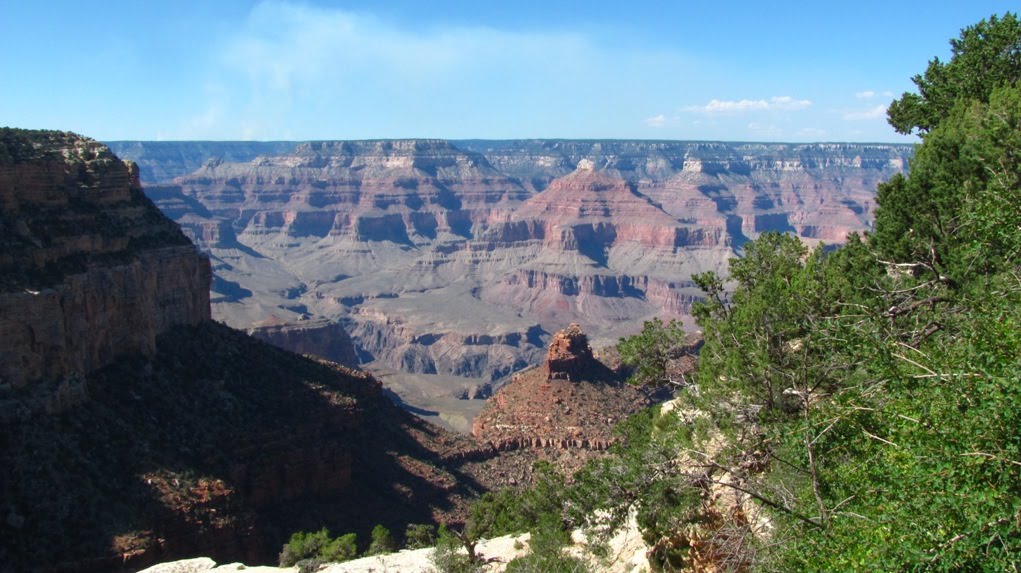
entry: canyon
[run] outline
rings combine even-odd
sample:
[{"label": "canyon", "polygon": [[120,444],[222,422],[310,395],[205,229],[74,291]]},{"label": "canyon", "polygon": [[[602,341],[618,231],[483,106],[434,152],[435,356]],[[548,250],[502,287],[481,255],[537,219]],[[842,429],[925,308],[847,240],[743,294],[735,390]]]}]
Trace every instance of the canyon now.
[{"label": "canyon", "polygon": [[784,144],[704,142],[536,140],[514,141],[375,140],[369,141],[265,142],[110,142],[113,150],[139,163],[147,194],[211,259],[213,317],[294,351],[328,353],[328,358],[352,364],[352,359],[381,376],[406,404],[439,418],[469,419],[482,407],[478,400],[456,400],[464,396],[486,396],[483,387],[499,388],[514,373],[540,362],[552,333],[570,323],[579,323],[597,347],[611,345],[653,317],[681,319],[691,328],[690,306],[700,295],[690,276],[705,271],[722,272],[744,243],[766,231],[792,232],[810,244],[840,244],[849,234],[870,229],[877,184],[906,169],[911,146],[871,144]]},{"label": "canyon", "polygon": [[[400,533],[408,523],[461,523],[471,499],[497,487],[531,483],[536,460],[545,459],[568,471],[610,445],[612,423],[651,402],[646,392],[620,384],[623,373],[600,363],[577,325],[554,335],[548,349],[534,339],[548,365],[523,372],[499,394],[473,437],[443,430],[398,407],[374,376],[324,359],[299,356],[258,339],[353,361],[353,346],[336,323],[311,317],[295,326],[282,321],[264,324],[252,336],[212,320],[210,292],[217,293],[209,259],[143,194],[136,165],[121,160],[100,143],[71,133],[0,129],[0,341],[0,465],[0,562],[4,570],[100,572],[135,570],[160,561],[205,555],[221,561],[272,562],[291,532],[323,528],[366,535],[378,523]],[[544,410],[553,402],[568,409],[551,424],[570,433],[553,435],[530,421],[549,416]],[[556,388],[546,403],[516,398],[535,383]],[[476,345],[521,344],[521,340],[478,338]],[[578,184],[601,186],[600,180],[583,173]],[[300,336],[304,322],[318,337]],[[505,421],[522,420],[508,433]]]},{"label": "canyon", "polygon": [[[330,362],[309,360],[276,348],[210,319],[210,260],[142,193],[137,168],[95,141],[69,133],[0,129],[0,418],[0,570],[105,571],[134,570],[163,559],[203,554],[262,563],[271,561],[290,532],[328,525],[365,533],[378,522],[396,529],[407,523],[455,519],[474,492],[457,468],[443,461],[455,452],[476,448],[466,438],[445,432],[397,408],[372,377]],[[287,328],[265,332],[271,338],[288,336]]]}]

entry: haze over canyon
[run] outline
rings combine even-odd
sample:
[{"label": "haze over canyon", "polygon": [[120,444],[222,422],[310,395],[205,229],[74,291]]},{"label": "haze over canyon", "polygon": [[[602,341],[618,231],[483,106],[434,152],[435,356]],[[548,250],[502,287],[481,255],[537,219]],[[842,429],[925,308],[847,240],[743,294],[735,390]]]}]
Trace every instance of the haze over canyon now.
[{"label": "haze over canyon", "polygon": [[810,243],[840,244],[849,233],[870,229],[877,184],[904,170],[912,147],[892,144],[790,144],[624,141],[521,140],[515,141],[374,140],[370,141],[266,142],[110,142],[113,152],[138,163],[147,195],[213,259],[212,316],[284,347],[350,364],[358,362],[379,374],[409,404],[443,416],[462,430],[476,409],[455,398],[484,397],[511,374],[541,361],[550,334],[572,322],[582,325],[597,347],[611,344],[653,317],[678,318],[690,325],[689,306],[700,295],[690,276],[703,271],[723,272],[745,242],[769,230],[792,232]]}]

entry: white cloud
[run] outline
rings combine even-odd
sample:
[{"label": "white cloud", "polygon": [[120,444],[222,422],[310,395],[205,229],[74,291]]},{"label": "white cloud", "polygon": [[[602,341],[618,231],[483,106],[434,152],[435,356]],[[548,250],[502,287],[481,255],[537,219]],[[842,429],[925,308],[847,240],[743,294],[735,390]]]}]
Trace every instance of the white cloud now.
[{"label": "white cloud", "polygon": [[804,109],[810,107],[814,103],[809,100],[796,100],[789,96],[783,96],[781,97],[775,97],[771,98],[770,109],[774,109],[788,111],[795,111]]},{"label": "white cloud", "polygon": [[539,68],[574,64],[592,48],[586,39],[576,34],[509,32],[483,27],[471,27],[419,30],[405,30],[371,16],[339,9],[329,9],[277,0],[265,0],[254,8],[245,27],[227,43],[223,58],[228,67],[246,72],[252,80],[275,90],[294,92],[310,86],[334,83],[340,87],[357,88],[359,79],[371,73],[375,77],[388,74],[398,82],[436,82],[453,77],[487,61],[497,64],[526,62]]},{"label": "white cloud", "polygon": [[845,112],[843,115],[843,119],[849,121],[856,121],[873,120],[883,118],[886,116],[887,108],[887,104],[883,104],[864,110]]},{"label": "white cloud", "polygon": [[722,100],[714,99],[705,105],[684,107],[683,111],[694,113],[717,114],[740,113],[754,111],[798,111],[809,107],[814,103],[809,100],[800,100],[787,96],[777,96],[766,100],[762,99],[756,100]]},{"label": "white cloud", "polygon": [[660,128],[665,126],[668,121],[667,117],[663,114],[659,114],[659,115],[645,119],[644,122],[647,126],[655,128]]},{"label": "white cloud", "polygon": [[865,90],[854,94],[857,99],[871,99],[880,96],[885,97],[883,98],[893,97],[893,92],[886,90],[881,92],[877,92],[872,90]]},{"label": "white cloud", "polygon": [[709,103],[702,106],[687,106],[684,111],[707,113],[726,113],[743,112],[753,110],[763,110],[768,109],[769,103],[764,100],[750,100],[730,101],[713,99]]},{"label": "white cloud", "polygon": [[[505,118],[507,108],[519,99],[525,102],[519,107],[536,117],[553,114],[550,109],[566,108],[580,114],[583,108],[569,97],[593,69],[606,65],[613,68],[682,67],[679,58],[618,51],[609,53],[590,36],[569,31],[520,31],[478,26],[407,27],[364,13],[280,0],[264,0],[255,5],[242,25],[222,39],[209,71],[210,79],[225,87],[224,93],[208,94],[188,118],[182,118],[177,138],[233,137],[278,138],[287,130],[300,125],[298,137],[350,136],[349,126],[358,125],[361,137],[442,135],[449,136],[465,126],[490,126],[486,118]],[[543,108],[528,100],[544,93],[565,96],[549,98]],[[498,120],[516,125],[525,124],[520,117]]]}]

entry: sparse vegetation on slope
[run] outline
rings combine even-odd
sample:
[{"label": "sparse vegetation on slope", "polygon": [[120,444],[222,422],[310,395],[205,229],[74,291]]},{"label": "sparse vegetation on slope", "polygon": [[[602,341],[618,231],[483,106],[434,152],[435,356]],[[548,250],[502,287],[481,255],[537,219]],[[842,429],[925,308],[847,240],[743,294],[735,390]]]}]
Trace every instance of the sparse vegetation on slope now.
[{"label": "sparse vegetation on slope", "polygon": [[336,531],[355,532],[367,539],[373,526],[429,521],[456,511],[465,481],[445,470],[436,449],[452,447],[459,440],[401,411],[383,396],[377,383],[365,375],[290,354],[215,323],[177,328],[159,338],[156,358],[124,358],[86,378],[89,401],[60,415],[39,415],[5,426],[0,438],[0,460],[8,470],[0,474],[0,506],[18,526],[10,528],[0,541],[0,561],[14,570],[45,569],[64,561],[64,567],[106,569],[143,566],[156,560],[195,555],[254,563],[276,561],[277,551],[292,532],[328,526]]},{"label": "sparse vegetation on slope", "polygon": [[[924,132],[910,173],[880,187],[875,233],[852,239],[838,251],[809,250],[795,237],[768,232],[745,246],[745,257],[730,261],[731,296],[719,296],[722,279],[708,273],[697,278],[709,296],[695,311],[705,339],[693,385],[666,411],[637,415],[628,425],[630,440],[611,457],[591,464],[556,501],[563,522],[616,526],[633,509],[659,568],[674,571],[1010,571],[1021,567],[1021,211],[1021,69],[1016,64],[1021,31],[1013,14],[965,28],[948,64],[931,64],[917,101],[933,100],[937,82],[940,101],[909,125]],[[623,347],[671,335],[662,324],[653,324]],[[916,99],[907,96],[891,109],[891,123],[900,128],[904,106]],[[662,369],[652,365],[648,380],[663,381]]]},{"label": "sparse vegetation on slope", "polygon": [[[766,234],[747,246],[745,258],[731,262],[731,278],[738,284],[730,301],[708,301],[696,312],[706,338],[694,391],[685,400],[709,416],[671,436],[699,470],[690,476],[741,492],[772,518],[768,544],[723,546],[734,569],[753,566],[765,570],[1008,570],[1021,561],[1021,408],[1021,385],[1017,373],[1021,344],[1021,269],[1018,158],[1021,147],[1021,71],[1013,67],[1021,31],[1013,14],[965,29],[947,68],[967,79],[991,66],[1006,73],[986,75],[981,91],[948,82],[940,86],[951,103],[926,129],[909,174],[881,187],[875,232],[829,255],[817,250],[809,255],[795,238]],[[1010,62],[976,62],[961,55],[965,45],[970,53],[991,51]],[[704,500],[695,500],[696,520],[707,516]]]}]

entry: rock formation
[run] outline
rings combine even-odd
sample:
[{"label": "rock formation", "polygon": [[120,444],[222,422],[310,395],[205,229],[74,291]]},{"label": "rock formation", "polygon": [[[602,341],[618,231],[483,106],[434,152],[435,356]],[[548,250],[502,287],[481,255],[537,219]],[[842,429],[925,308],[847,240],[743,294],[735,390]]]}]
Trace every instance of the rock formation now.
[{"label": "rock formation", "polygon": [[[689,277],[707,270],[722,271],[744,242],[767,230],[791,231],[809,242],[837,242],[870,226],[877,183],[904,169],[910,146],[851,144],[789,144],[611,141],[490,141],[386,140],[302,143],[289,152],[233,160],[208,157],[195,171],[147,188],[148,194],[212,257],[214,274],[213,315],[236,327],[248,329],[260,323],[291,324],[308,318],[343,324],[350,334],[362,363],[409,372],[479,378],[499,385],[513,372],[540,362],[550,333],[563,324],[578,322],[601,345],[638,330],[643,320],[656,316],[686,320],[699,291]],[[159,164],[158,157],[172,155],[164,144],[121,143],[133,155]],[[195,165],[204,147],[184,142],[179,153]]]},{"label": "rock formation", "polygon": [[550,343],[544,369],[547,375],[547,380],[553,380],[564,379],[570,381],[597,381],[607,378],[608,369],[594,357],[586,335],[582,331],[579,325],[573,323],[567,328],[554,334]]},{"label": "rock formation", "polygon": [[588,344],[587,337],[575,323],[553,335],[543,366],[517,374],[492,397],[474,421],[472,431],[474,437],[498,450],[508,450],[533,448],[598,451],[608,448],[616,439],[612,432],[613,426],[631,414],[652,403],[653,397],[642,390],[622,383],[621,378],[596,358]]},{"label": "rock formation", "polygon": [[[123,356],[134,353],[153,355],[157,336],[175,326],[196,324],[209,319],[209,263],[142,193],[135,166],[123,162],[95,141],[59,132],[31,134],[10,128],[0,130],[0,373],[0,390],[13,391],[33,410],[60,411],[84,399],[83,377]],[[0,420],[18,414],[5,405],[0,394]]]},{"label": "rock formation", "polygon": [[[394,406],[373,378],[335,364],[299,357],[209,320],[210,264],[142,194],[135,171],[98,143],[72,134],[2,129],[0,139],[0,441],[0,570],[95,571],[135,570],[156,561],[196,555],[258,563],[271,562],[291,532],[324,527],[366,534],[377,522],[396,528],[462,512],[467,492],[459,475],[443,467],[454,451],[468,448],[466,439],[435,428]],[[264,330],[265,336],[287,338],[291,330]]]},{"label": "rock formation", "polygon": [[345,366],[354,367],[359,363],[353,343],[341,324],[321,319],[300,321],[296,323],[280,324],[264,323],[256,326],[248,331],[251,336],[297,354],[318,356]]}]

